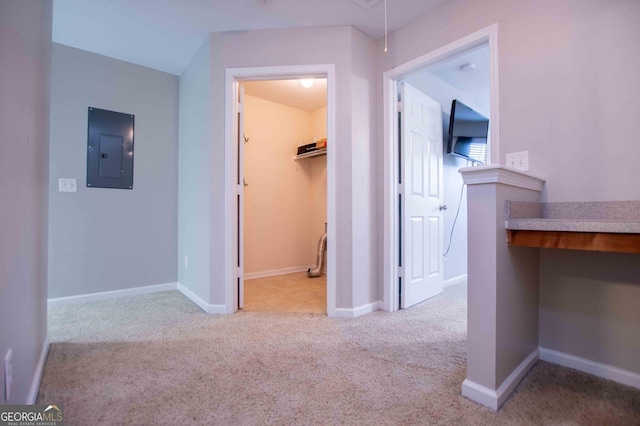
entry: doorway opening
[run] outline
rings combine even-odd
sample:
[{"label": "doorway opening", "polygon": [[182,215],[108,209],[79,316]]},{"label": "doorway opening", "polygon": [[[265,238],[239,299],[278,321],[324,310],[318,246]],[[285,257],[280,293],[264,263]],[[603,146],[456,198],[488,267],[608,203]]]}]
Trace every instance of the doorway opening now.
[{"label": "doorway opening", "polygon": [[[448,132],[452,100],[457,99],[489,118],[489,137],[486,141],[486,164],[499,161],[499,142],[497,66],[497,26],[493,25],[385,73],[383,78],[385,119],[384,123],[385,211],[384,285],[383,304],[385,310],[392,311],[407,307],[438,294],[445,285],[466,282],[467,270],[466,202],[463,183],[458,169],[476,164],[448,153]],[[425,149],[415,149],[421,145],[419,130],[407,123],[425,109],[430,101],[438,105],[437,118],[440,135],[444,143],[440,146],[440,160],[428,150],[436,139],[424,134]],[[416,186],[414,181],[431,186],[429,194],[437,194],[438,202],[424,203],[419,208],[420,185]],[[424,121],[435,127],[433,116],[425,115]],[[434,181],[442,185],[439,190]],[[439,171],[441,182],[437,181]]]},{"label": "doorway opening", "polygon": [[[226,190],[225,279],[225,302],[229,313],[243,308],[245,301],[245,280],[268,279],[267,275],[280,275],[306,268],[298,273],[303,274],[305,280],[318,280],[318,278],[306,278],[306,270],[316,263],[315,250],[311,251],[311,258],[305,264],[299,264],[300,260],[286,266],[281,262],[269,267],[261,259],[260,250],[273,251],[286,234],[291,234],[289,224],[280,225],[280,232],[269,241],[262,241],[261,246],[248,265],[253,270],[246,270],[245,230],[246,196],[253,192],[253,200],[268,199],[269,195],[255,194],[261,180],[252,181],[245,175],[244,148],[255,142],[254,146],[258,145],[263,132],[259,131],[253,136],[245,131],[245,87],[264,81],[275,83],[282,80],[317,79],[326,82],[324,114],[311,115],[310,121],[323,115],[327,124],[323,125],[327,136],[320,137],[322,132],[312,131],[294,144],[291,152],[282,158],[297,175],[288,180],[287,185],[278,189],[282,193],[289,191],[290,187],[304,187],[304,178],[309,180],[319,174],[320,167],[314,167],[305,159],[296,158],[298,146],[312,144],[314,136],[319,148],[326,137],[326,148],[324,152],[324,165],[326,208],[315,206],[314,212],[320,221],[323,217],[326,224],[326,248],[325,259],[326,283],[324,311],[329,316],[335,316],[336,306],[336,253],[333,248],[336,240],[335,219],[336,188],[335,179],[335,160],[332,145],[335,140],[335,73],[333,64],[239,68],[226,69],[226,88],[225,145],[227,158],[225,164]],[[322,178],[316,178],[313,186],[309,181],[307,187],[320,192]],[[319,232],[315,226],[308,226],[308,236]],[[254,167],[262,168],[265,162],[258,161]],[[251,232],[255,231],[260,224],[258,219],[258,224],[252,224]],[[317,241],[323,234],[313,236]],[[249,94],[255,89],[250,86]],[[254,99],[254,104],[262,103]],[[284,194],[271,194],[278,197]],[[266,204],[273,204],[272,199]],[[290,258],[297,256],[297,251]]]},{"label": "doorway opening", "polygon": [[267,311],[309,313],[327,313],[326,268],[327,179],[327,99],[326,78],[248,81],[240,82],[240,89],[244,91],[243,159],[244,215],[243,223],[244,291],[242,309],[246,311]]}]

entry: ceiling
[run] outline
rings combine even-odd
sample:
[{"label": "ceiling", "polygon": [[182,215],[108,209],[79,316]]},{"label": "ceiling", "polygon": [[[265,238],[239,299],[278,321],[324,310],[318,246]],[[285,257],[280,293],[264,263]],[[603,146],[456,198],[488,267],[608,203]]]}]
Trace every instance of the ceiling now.
[{"label": "ceiling", "polygon": [[298,79],[259,81],[249,81],[241,83],[245,90],[245,94],[253,96],[273,102],[285,105],[308,112],[312,112],[322,107],[326,106],[327,92],[326,94],[327,86],[326,79],[322,78],[315,78],[314,85],[310,88],[305,88],[301,86]]},{"label": "ceiling", "polygon": [[[428,84],[434,83],[425,83],[422,78],[428,72],[474,101],[477,106],[488,108],[490,87],[490,53],[488,43],[466,50],[446,59],[439,61],[424,68],[417,70],[406,76],[405,80],[419,88],[428,90]],[[312,112],[326,105],[326,79],[316,79],[313,87],[308,89],[301,86],[298,79],[288,79],[286,80],[254,81],[242,82],[246,94],[309,112]],[[472,65],[472,69],[464,71],[460,68],[466,64]]]},{"label": "ceiling", "polygon": [[[485,44],[478,47],[467,50],[451,58],[440,61],[428,67],[427,70],[455,88],[475,99],[480,100],[489,100],[490,64],[490,59],[489,45]],[[465,71],[461,68],[466,64],[473,64],[473,69]]]},{"label": "ceiling", "polygon": [[[170,73],[180,75],[203,43],[209,32],[281,28],[352,25],[375,39],[384,37],[384,1],[368,0],[54,0],[53,5],[53,41],[59,43]],[[388,0],[388,31],[392,32],[450,0]],[[359,4],[374,4],[368,9]]]},{"label": "ceiling", "polygon": [[[488,44],[485,44],[472,48],[413,72],[406,76],[405,80],[420,90],[442,103],[444,108],[449,109],[450,100],[445,104],[444,97],[450,97],[451,93],[445,86],[447,85],[464,94],[466,100],[473,101],[474,105],[482,111],[489,111],[490,87],[490,53]],[[466,71],[461,68],[466,64],[470,64],[473,68]],[[439,82],[444,82],[445,84],[434,83],[434,78]],[[438,99],[439,95],[443,95],[442,99]],[[436,84],[441,87],[432,87]]]}]

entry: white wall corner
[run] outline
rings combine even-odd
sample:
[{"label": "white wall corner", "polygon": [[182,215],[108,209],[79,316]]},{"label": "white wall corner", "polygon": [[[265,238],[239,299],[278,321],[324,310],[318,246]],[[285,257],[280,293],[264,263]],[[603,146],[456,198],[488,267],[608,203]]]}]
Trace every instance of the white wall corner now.
[{"label": "white wall corner", "polygon": [[205,312],[209,314],[214,314],[221,315],[225,314],[234,313],[229,311],[225,305],[211,304],[207,303],[200,297],[192,291],[180,283],[177,283],[177,290],[194,303],[198,306]]},{"label": "white wall corner", "polygon": [[593,361],[562,352],[540,347],[540,360],[552,363],[577,370],[589,374],[639,389],[640,389],[640,374],[634,372],[609,365]]},{"label": "white wall corner", "polygon": [[353,308],[336,308],[334,317],[339,318],[354,318],[382,309],[383,303],[382,301],[378,301],[363,305]]},{"label": "white wall corner", "polygon": [[515,388],[526,374],[535,364],[539,358],[539,353],[538,348],[531,352],[505,380],[496,391],[469,380],[465,379],[462,385],[462,395],[482,405],[497,411],[501,407],[511,394]]},{"label": "white wall corner", "polygon": [[43,344],[43,345],[36,369],[33,376],[31,385],[27,399],[25,404],[30,405],[34,405],[36,402],[45,365],[48,354],[50,343],[48,335],[47,335]]}]

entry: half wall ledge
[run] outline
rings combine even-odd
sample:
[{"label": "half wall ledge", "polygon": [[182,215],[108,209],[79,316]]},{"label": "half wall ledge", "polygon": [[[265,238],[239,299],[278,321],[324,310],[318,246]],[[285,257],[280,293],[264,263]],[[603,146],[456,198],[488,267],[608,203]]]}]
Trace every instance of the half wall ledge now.
[{"label": "half wall ledge", "polygon": [[544,180],[501,165],[488,165],[460,169],[463,180],[467,184],[468,232],[468,286],[467,375],[462,387],[462,395],[494,410],[499,409],[515,387],[538,359],[538,321],[539,251],[534,249],[510,250],[506,243],[505,234],[504,207],[507,200],[516,200],[520,202],[539,203]]}]

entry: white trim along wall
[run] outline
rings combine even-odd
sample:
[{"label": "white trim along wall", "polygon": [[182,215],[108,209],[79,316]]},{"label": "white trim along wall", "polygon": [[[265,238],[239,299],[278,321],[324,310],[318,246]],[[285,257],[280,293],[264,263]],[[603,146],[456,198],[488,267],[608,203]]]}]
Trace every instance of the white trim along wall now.
[{"label": "white trim along wall", "polygon": [[119,290],[86,294],[67,297],[55,298],[48,299],[48,308],[63,306],[72,304],[94,302],[109,300],[146,294],[177,290],[207,313],[212,314],[225,314],[225,305],[217,305],[209,304],[188,288],[177,282],[163,284],[144,286]]},{"label": "white trim along wall", "polygon": [[53,307],[62,306],[71,304],[101,301],[152,293],[176,290],[178,283],[174,282],[162,284],[136,287],[118,290],[85,294],[65,297],[53,298],[48,299],[48,307]]}]

